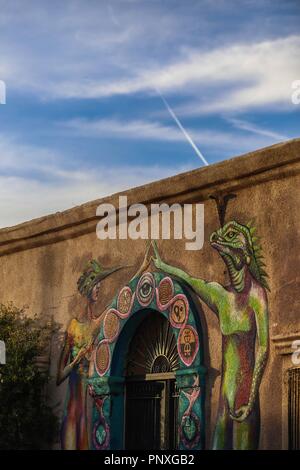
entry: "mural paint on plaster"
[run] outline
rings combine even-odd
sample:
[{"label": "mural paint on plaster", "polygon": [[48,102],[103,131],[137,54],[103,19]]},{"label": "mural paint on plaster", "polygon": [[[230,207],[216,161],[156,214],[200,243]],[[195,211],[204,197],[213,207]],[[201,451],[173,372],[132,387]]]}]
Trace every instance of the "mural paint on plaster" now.
[{"label": "mural paint on plaster", "polygon": [[259,414],[259,388],[268,357],[269,340],[268,313],[268,303],[266,291],[268,287],[261,249],[255,236],[255,228],[250,225],[243,225],[235,221],[231,221],[218,230],[212,233],[210,240],[211,246],[217,250],[225,263],[230,277],[230,285],[224,286],[215,282],[208,282],[202,279],[193,277],[181,269],[167,264],[161,258],[155,242],[153,244],[156,255],[154,262],[156,267],[164,272],[181,279],[192,287],[201,300],[218,316],[222,338],[222,348],[223,354],[219,409],[215,428],[213,444],[213,449],[254,449],[258,448],[260,425]]},{"label": "mural paint on plaster", "polygon": [[[163,274],[146,271],[150,264],[148,248],[141,268],[133,279],[119,291],[104,316],[94,317],[93,306],[99,295],[100,281],[121,267],[105,270],[93,259],[78,281],[79,292],[86,298],[86,307],[82,321],[73,319],[68,328],[58,368],[58,384],[68,379],[68,391],[61,433],[63,449],[110,449],[111,432],[110,415],[112,395],[106,381],[109,377],[114,348],[125,324],[132,315],[146,307],[160,312],[167,317],[176,337],[178,354],[181,362],[180,369],[188,371],[202,366],[199,356],[199,338],[194,318],[191,314],[189,301],[178,283],[173,280],[174,276],[190,286],[204,303],[218,316],[222,338],[222,370],[219,407],[213,442],[213,449],[255,449],[258,445],[260,425],[259,418],[259,388],[268,356],[268,304],[266,292],[268,288],[261,251],[254,233],[255,229],[249,225],[244,225],[232,220],[210,236],[211,246],[217,250],[225,263],[230,277],[230,285],[226,286],[191,276],[183,270],[162,261],[155,243],[153,244],[155,253],[154,264]],[[186,449],[202,448],[202,397],[199,374],[193,374],[188,376],[177,377],[179,391],[179,448]],[[94,415],[92,423],[88,423],[86,412],[87,396],[88,391],[94,400]]]},{"label": "mural paint on plaster", "polygon": [[[114,272],[118,271],[121,267],[109,269],[103,269],[97,260],[92,260],[80,277],[78,281],[78,289],[80,293],[86,300],[86,305],[82,315],[81,321],[73,318],[68,327],[58,366],[57,379],[58,386],[68,378],[68,388],[63,420],[61,428],[61,443],[62,449],[73,449],[84,450],[89,448],[87,410],[87,395],[88,391],[87,380],[89,373],[90,362],[92,355],[94,340],[99,329],[101,318],[94,317],[93,307],[99,296],[100,282]],[[102,360],[105,361],[105,353]]]},{"label": "mural paint on plaster", "polygon": [[[109,389],[109,381],[111,374],[112,360],[119,335],[131,317],[135,315],[139,316],[146,309],[160,312],[169,320],[176,338],[178,355],[181,363],[180,368],[181,372],[187,371],[188,375],[187,380],[191,375],[189,371],[191,367],[196,368],[201,365],[199,354],[199,338],[195,322],[190,307],[189,302],[180,285],[169,277],[159,273],[144,272],[140,277],[121,289],[120,293],[116,296],[107,312],[96,342],[96,352],[94,356],[94,369],[95,373],[90,380],[92,392],[95,397],[108,393],[114,399]],[[180,426],[178,431],[180,438],[179,447],[185,449],[197,449],[202,448],[200,423],[202,419],[202,408],[200,402],[200,379],[198,374],[194,374],[197,384],[183,383],[179,388],[179,408],[178,415]],[[102,444],[104,428],[109,430],[111,436],[112,432],[110,414],[104,415],[101,410],[101,425],[102,433],[93,433],[93,436],[101,435],[101,442],[94,443],[94,448],[99,449],[107,448],[106,444]],[[191,391],[193,398],[187,408],[185,403],[188,391]],[[114,316],[111,328],[107,328],[107,321]],[[94,417],[94,429],[98,424],[98,412]],[[187,420],[187,412],[190,417],[189,424]],[[190,422],[195,432],[191,432]],[[118,424],[118,432],[123,427]],[[198,391],[196,395],[194,389]]]}]

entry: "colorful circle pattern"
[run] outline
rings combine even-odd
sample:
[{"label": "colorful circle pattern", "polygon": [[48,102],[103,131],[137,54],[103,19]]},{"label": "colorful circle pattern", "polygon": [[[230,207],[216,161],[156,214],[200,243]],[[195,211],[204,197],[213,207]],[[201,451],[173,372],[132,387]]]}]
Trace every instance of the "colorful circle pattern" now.
[{"label": "colorful circle pattern", "polygon": [[148,272],[142,275],[138,283],[137,288],[137,296],[139,301],[142,306],[148,306],[151,302],[153,298],[155,291],[155,280],[152,274]]},{"label": "colorful circle pattern", "polygon": [[182,361],[185,365],[189,367],[194,361],[199,349],[199,340],[198,335],[195,329],[190,325],[181,328],[178,338],[178,352]]},{"label": "colorful circle pattern", "polygon": [[185,296],[179,294],[176,298],[176,299],[172,304],[170,308],[170,314],[169,318],[171,323],[173,327],[178,328],[179,328],[183,327],[186,323],[188,319],[188,314],[189,308],[187,300]]},{"label": "colorful circle pattern", "polygon": [[105,339],[100,342],[96,350],[95,355],[95,363],[96,369],[99,375],[101,376],[105,375],[105,374],[109,368],[110,364],[110,350],[109,345],[107,340]]},{"label": "colorful circle pattern", "polygon": [[133,299],[133,294],[129,286],[124,286],[126,287],[122,288],[118,296],[117,305],[117,307],[118,313],[121,318],[125,318],[129,316],[132,307]]},{"label": "colorful circle pattern", "polygon": [[108,311],[106,315],[105,316],[103,325],[104,335],[106,339],[110,342],[113,342],[117,337],[119,333],[120,327],[120,321],[117,315],[117,314],[112,311]]},{"label": "colorful circle pattern", "polygon": [[[195,359],[199,349],[199,337],[194,327],[188,324],[189,314],[189,303],[185,295],[180,293],[174,296],[174,287],[172,279],[166,276],[162,279],[157,288],[153,274],[146,272],[140,278],[134,293],[129,286],[123,287],[118,295],[116,308],[110,308],[105,315],[103,323],[103,332],[104,338],[101,339],[95,351],[94,361],[96,370],[99,376],[104,376],[110,368],[111,362],[111,352],[110,347],[117,339],[121,329],[122,321],[130,316],[136,298],[141,306],[146,307],[150,305],[156,293],[157,308],[161,311],[168,309],[169,315],[169,321],[174,328],[179,329],[179,333],[177,339],[177,348],[179,356],[182,362],[188,367],[192,365]],[[193,448],[197,443],[200,438],[200,423],[199,419],[195,413],[190,412],[188,417],[184,415],[180,427],[180,432],[181,438],[186,448]],[[103,405],[100,408],[100,418],[95,424],[93,430],[93,439],[95,448],[100,449],[104,449],[108,448],[110,439],[110,430],[103,413]]]},{"label": "colorful circle pattern", "polygon": [[158,296],[159,302],[161,306],[165,306],[170,302],[174,295],[174,288],[172,280],[168,277],[164,277],[161,281],[158,287]]}]

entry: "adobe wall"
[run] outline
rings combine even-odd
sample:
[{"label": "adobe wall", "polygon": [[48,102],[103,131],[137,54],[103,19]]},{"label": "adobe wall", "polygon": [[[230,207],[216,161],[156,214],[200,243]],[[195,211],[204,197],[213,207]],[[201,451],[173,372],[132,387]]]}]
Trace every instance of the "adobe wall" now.
[{"label": "adobe wall", "polygon": [[[220,226],[215,202],[209,196],[226,193],[234,193],[238,197],[227,204],[226,221],[234,219],[243,224],[252,219],[260,237],[271,289],[268,295],[269,307],[270,354],[260,390],[261,414],[261,433],[260,448],[279,449],[286,446],[286,401],[284,376],[286,368],[291,367],[291,340],[300,339],[300,274],[300,219],[299,215],[300,193],[300,138],[286,143],[277,145],[230,160],[156,182],[121,193],[127,195],[129,204],[141,202],[147,205],[154,202],[179,203],[203,202],[205,209],[205,244],[201,251],[185,251],[184,240],[165,240],[157,242],[163,259],[187,271],[197,277],[226,283],[225,265],[218,254],[209,245],[209,235]],[[27,305],[30,313],[52,314],[65,330],[71,318],[76,317],[83,307],[83,302],[77,290],[77,280],[87,260],[98,257],[104,266],[127,265],[131,266],[104,281],[97,306],[100,314],[114,295],[132,276],[142,262],[146,240],[98,240],[96,236],[96,208],[102,201],[117,205],[118,198],[117,194],[72,209],[10,228],[0,230],[0,303],[12,301],[19,306]],[[220,382],[221,338],[217,317],[204,305],[207,337],[205,348],[205,362],[208,369],[207,384],[207,447],[209,447],[216,416]],[[51,371],[53,378],[50,395],[57,412],[61,415],[66,385],[55,386],[56,367],[60,345],[52,344]]]}]

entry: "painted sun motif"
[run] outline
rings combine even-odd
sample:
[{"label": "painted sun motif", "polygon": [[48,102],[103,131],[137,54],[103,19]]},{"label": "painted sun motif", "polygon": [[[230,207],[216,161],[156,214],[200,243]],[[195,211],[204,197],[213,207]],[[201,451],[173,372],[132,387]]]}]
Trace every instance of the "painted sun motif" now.
[{"label": "painted sun motif", "polygon": [[128,359],[128,375],[139,375],[153,373],[160,373],[173,372],[179,368],[179,356],[178,356],[176,340],[170,324],[166,318],[159,314],[152,314],[143,321],[130,345]]}]

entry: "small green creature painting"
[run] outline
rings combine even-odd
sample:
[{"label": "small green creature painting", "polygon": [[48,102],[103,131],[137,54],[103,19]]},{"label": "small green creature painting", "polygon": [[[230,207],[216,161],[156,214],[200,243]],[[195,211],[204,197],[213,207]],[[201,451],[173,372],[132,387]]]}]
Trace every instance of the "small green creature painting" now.
[{"label": "small green creature painting", "polygon": [[213,449],[257,449],[259,441],[260,423],[259,389],[268,357],[269,343],[268,308],[267,292],[268,287],[261,250],[255,232],[255,228],[250,224],[244,225],[232,220],[210,235],[210,244],[219,253],[226,265],[230,279],[230,284],[226,286],[216,282],[208,282],[202,279],[193,277],[179,268],[169,265],[162,260],[155,242],[153,244],[155,255],[153,259],[156,268],[182,280],[190,286],[204,303],[218,316],[220,329],[222,336],[222,362],[219,406],[213,441]]}]

